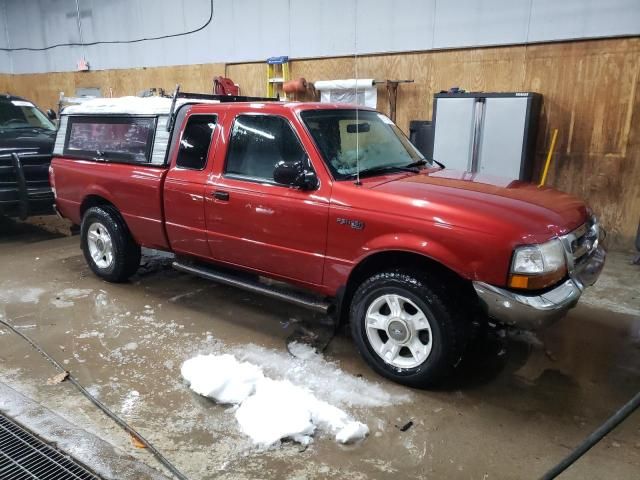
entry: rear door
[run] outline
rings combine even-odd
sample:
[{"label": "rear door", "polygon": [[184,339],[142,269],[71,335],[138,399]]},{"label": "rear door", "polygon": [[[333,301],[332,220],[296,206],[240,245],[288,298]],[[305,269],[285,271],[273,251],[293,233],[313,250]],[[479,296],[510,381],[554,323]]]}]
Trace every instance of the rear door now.
[{"label": "rear door", "polygon": [[307,153],[288,118],[276,115],[254,114],[241,114],[228,121],[230,128],[225,158],[217,158],[216,163],[221,167],[212,178],[212,182],[206,192],[206,212],[210,246],[213,257],[224,262],[257,270],[286,279],[321,285],[326,243],[330,186],[324,183],[315,190],[306,191],[275,183],[273,176],[274,167],[279,162],[309,161]]},{"label": "rear door", "polygon": [[186,115],[178,146],[174,150],[170,169],[165,179],[164,194],[164,203],[166,230],[171,247],[175,252],[207,258],[211,256],[207,241],[204,198],[205,186],[211,170],[213,154],[219,134],[218,121],[219,117],[215,114],[194,113]]}]

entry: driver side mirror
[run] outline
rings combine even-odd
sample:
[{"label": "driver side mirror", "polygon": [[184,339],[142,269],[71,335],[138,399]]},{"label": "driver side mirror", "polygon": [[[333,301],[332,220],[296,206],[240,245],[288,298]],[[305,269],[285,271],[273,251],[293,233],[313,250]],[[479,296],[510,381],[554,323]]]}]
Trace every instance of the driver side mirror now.
[{"label": "driver side mirror", "polygon": [[57,116],[54,110],[50,109],[49,108],[46,112],[47,117],[51,120],[54,121],[57,119]]},{"label": "driver side mirror", "polygon": [[276,164],[273,175],[274,181],[279,184],[285,185],[303,190],[313,190],[318,188],[318,180],[315,172],[306,167],[302,161],[291,163],[281,161]]}]

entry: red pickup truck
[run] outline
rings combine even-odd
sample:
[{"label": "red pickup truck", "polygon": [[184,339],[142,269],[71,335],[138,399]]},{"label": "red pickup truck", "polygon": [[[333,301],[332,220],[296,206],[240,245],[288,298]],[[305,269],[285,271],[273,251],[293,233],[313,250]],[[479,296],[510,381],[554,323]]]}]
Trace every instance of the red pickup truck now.
[{"label": "red pickup truck", "polygon": [[430,386],[445,376],[463,355],[474,322],[483,319],[527,329],[539,328],[559,318],[575,305],[584,288],[595,282],[604,264],[603,233],[595,217],[582,201],[562,192],[517,181],[449,170],[420,154],[391,120],[374,110],[337,104],[275,102],[258,99],[177,94],[174,98],[141,98],[99,99],[63,110],[50,173],[58,213],[81,226],[81,245],[88,265],[98,276],[113,282],[124,281],[138,269],[141,246],[174,252],[176,269],[295,303],[349,320],[357,349],[373,369],[391,379],[411,386]]}]

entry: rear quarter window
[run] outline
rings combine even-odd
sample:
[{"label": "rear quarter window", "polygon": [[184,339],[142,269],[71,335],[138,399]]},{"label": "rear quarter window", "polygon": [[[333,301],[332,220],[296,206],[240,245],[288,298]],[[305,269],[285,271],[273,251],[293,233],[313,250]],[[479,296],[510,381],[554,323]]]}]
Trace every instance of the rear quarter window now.
[{"label": "rear quarter window", "polygon": [[103,117],[87,116],[85,117],[69,117],[64,147],[64,155],[99,160],[120,162],[143,163],[150,163],[156,124],[156,117],[134,117],[128,116],[119,117],[115,116]]}]

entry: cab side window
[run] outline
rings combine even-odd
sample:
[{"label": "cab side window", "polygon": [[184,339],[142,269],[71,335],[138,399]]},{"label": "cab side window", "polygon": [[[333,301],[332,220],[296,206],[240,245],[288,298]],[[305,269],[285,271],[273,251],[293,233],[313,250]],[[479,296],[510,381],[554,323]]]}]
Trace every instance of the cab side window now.
[{"label": "cab side window", "polygon": [[307,156],[292,128],[288,121],[282,117],[265,115],[239,115],[236,119],[232,130],[225,168],[225,175],[256,180],[273,181],[274,168],[279,162],[294,163],[306,160]]},{"label": "cab side window", "polygon": [[201,170],[205,168],[212,138],[216,123],[216,117],[211,115],[192,115],[188,120],[181,139],[176,162],[177,167],[196,170]]}]

